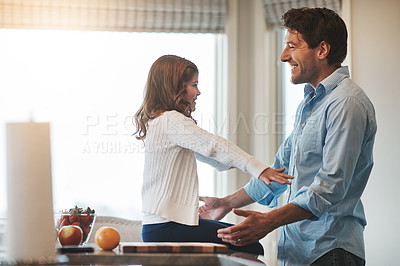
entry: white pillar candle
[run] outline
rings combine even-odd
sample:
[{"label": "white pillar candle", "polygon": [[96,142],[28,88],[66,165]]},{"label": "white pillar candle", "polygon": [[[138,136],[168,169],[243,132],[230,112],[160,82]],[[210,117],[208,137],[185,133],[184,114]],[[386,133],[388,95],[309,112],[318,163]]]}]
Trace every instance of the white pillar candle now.
[{"label": "white pillar candle", "polygon": [[7,252],[10,258],[18,262],[27,263],[43,263],[54,262],[56,257],[56,251],[55,247],[56,239],[53,210],[51,168],[50,137],[49,123],[37,123],[29,122],[27,123],[10,123],[6,125],[7,147],[7,166],[8,222],[8,241]]}]

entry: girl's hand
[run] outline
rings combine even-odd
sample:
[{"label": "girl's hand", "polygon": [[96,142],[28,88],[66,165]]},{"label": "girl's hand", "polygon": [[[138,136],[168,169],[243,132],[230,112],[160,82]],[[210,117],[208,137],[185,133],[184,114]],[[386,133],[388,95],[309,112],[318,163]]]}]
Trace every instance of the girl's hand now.
[{"label": "girl's hand", "polygon": [[282,184],[291,184],[291,181],[288,179],[293,179],[294,177],[283,173],[285,170],[285,168],[277,169],[273,169],[269,167],[262,172],[258,178],[258,179],[263,181],[264,182],[268,185],[270,185],[271,181],[273,181]]},{"label": "girl's hand", "polygon": [[201,196],[200,195],[199,200],[204,202],[205,203],[203,206],[199,207],[199,216],[202,218],[206,219],[219,220],[221,219],[228,213],[233,209],[229,206],[228,202],[223,200],[223,199],[215,197],[205,197]]}]

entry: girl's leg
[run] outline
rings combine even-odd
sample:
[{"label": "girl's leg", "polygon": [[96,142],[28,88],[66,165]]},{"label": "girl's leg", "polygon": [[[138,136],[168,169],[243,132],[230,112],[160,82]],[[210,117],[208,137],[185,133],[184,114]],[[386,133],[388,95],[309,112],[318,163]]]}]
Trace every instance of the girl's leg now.
[{"label": "girl's leg", "polygon": [[230,249],[254,254],[263,255],[264,253],[262,245],[258,242],[245,246],[235,246],[224,242],[219,238],[217,236],[217,229],[224,228],[231,226],[232,224],[222,222],[213,220],[203,219],[199,218],[199,226],[190,226],[172,222],[149,225],[144,225],[142,231],[142,237],[145,242],[210,242],[228,245]]}]

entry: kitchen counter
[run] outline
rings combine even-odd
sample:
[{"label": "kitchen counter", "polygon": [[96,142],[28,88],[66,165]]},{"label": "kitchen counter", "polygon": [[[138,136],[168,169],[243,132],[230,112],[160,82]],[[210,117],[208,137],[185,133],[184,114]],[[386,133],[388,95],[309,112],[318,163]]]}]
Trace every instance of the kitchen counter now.
[{"label": "kitchen counter", "polygon": [[[188,265],[215,266],[219,265],[226,266],[258,266],[267,265],[262,261],[265,261],[263,256],[255,256],[250,254],[239,252],[230,251],[225,254],[203,253],[122,253],[117,248],[113,251],[106,251],[100,250],[94,246],[94,252],[78,253],[67,253],[58,255],[57,263],[48,265],[140,265],[145,266],[168,265]],[[4,253],[0,255],[0,265],[14,265],[8,261],[7,261]]]}]

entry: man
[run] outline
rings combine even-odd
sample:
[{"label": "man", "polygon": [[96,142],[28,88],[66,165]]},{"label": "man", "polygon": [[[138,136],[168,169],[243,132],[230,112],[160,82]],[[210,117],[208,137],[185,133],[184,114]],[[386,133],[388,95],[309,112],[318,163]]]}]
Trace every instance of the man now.
[{"label": "man", "polygon": [[280,226],[281,234],[278,249],[278,257],[284,265],[365,265],[365,257],[363,233],[366,222],[362,203],[360,198],[369,178],[373,163],[373,147],[376,130],[376,124],[374,107],[362,89],[349,78],[348,68],[340,66],[347,54],[347,31],[343,20],[334,12],[325,8],[303,8],[288,10],[281,18],[287,31],[285,38],[285,47],[280,60],[291,65],[291,81],[295,84],[306,83],[304,90],[304,99],[298,107],[293,131],[280,147],[276,155],[272,169],[286,168],[285,173],[295,176],[290,186],[273,183],[269,186],[254,177],[244,188],[224,198],[200,197],[206,204],[199,209],[202,218],[220,219],[234,208],[239,208],[254,202],[273,207],[277,206],[277,198],[286,190],[285,205],[267,213],[233,209],[234,213],[247,218],[242,223],[225,229],[218,230],[218,237],[224,241],[238,246],[246,245],[262,238]]}]

